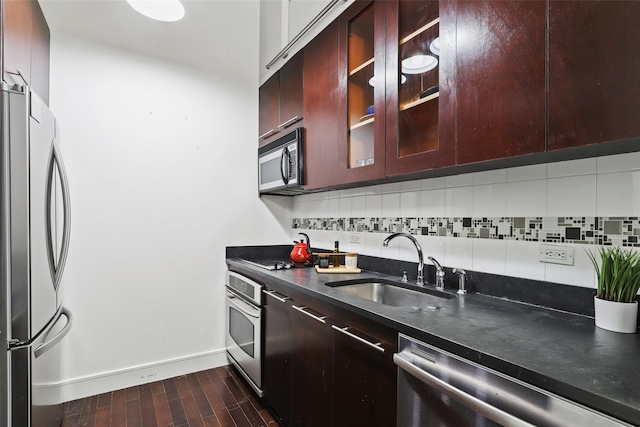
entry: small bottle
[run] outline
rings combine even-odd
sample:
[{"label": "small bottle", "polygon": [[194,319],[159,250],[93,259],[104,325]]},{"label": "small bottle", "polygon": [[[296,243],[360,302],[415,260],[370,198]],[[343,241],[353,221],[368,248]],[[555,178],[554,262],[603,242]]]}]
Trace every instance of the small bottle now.
[{"label": "small bottle", "polygon": [[[333,267],[340,267],[340,256],[338,255],[334,255],[333,258]],[[334,253],[337,254],[340,252],[339,249],[339,241],[335,241],[334,248]]]}]

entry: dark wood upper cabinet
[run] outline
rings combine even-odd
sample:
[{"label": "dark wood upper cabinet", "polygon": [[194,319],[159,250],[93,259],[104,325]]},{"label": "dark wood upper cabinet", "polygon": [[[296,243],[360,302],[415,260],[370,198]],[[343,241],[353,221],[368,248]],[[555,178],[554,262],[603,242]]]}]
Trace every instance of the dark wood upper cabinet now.
[{"label": "dark wood upper cabinet", "polygon": [[[357,0],[305,48],[302,68],[305,139],[306,190],[314,190],[402,179],[430,176],[429,170],[458,166],[455,172],[569,158],[574,155],[612,154],[633,149],[634,138],[640,137],[640,56],[640,0],[603,0],[581,1],[559,0],[397,0],[381,1]],[[261,93],[261,133],[277,126],[274,118],[271,125],[263,125],[262,110],[270,97]],[[557,150],[612,141],[601,148],[585,147],[581,152]],[[435,67],[423,69],[415,62],[421,58],[437,62]],[[275,90],[264,84],[264,92],[283,94],[283,78]],[[280,100],[280,116],[295,117]],[[295,87],[290,92],[298,93],[300,80],[285,79]]]},{"label": "dark wood upper cabinet", "polygon": [[42,11],[37,1],[29,0],[15,0],[2,2],[2,9],[3,44],[2,48],[3,62],[3,80],[12,83],[24,84],[22,78],[15,74],[19,71],[36,93],[48,104],[49,100],[50,52],[50,32]]},{"label": "dark wood upper cabinet", "polygon": [[303,50],[296,54],[259,88],[259,145],[264,145],[280,136],[288,128],[303,119]]},{"label": "dark wood upper cabinet", "polygon": [[546,151],[546,1],[502,1],[478,0],[474,1],[459,1],[455,4],[457,20],[457,96],[457,164],[462,164]]},{"label": "dark wood upper cabinet", "polygon": [[303,99],[303,89],[304,85],[303,70],[303,65],[304,51],[298,51],[279,71],[279,124],[278,126],[281,131],[293,125],[303,119],[304,114]]},{"label": "dark wood upper cabinet", "polygon": [[305,189],[315,189],[333,186],[340,183],[338,175],[338,141],[339,137],[340,101],[343,93],[338,81],[338,23],[334,21],[309,43],[304,50],[303,78],[306,83],[303,90],[305,141],[305,151],[304,155],[305,169]]},{"label": "dark wood upper cabinet", "polygon": [[551,0],[549,6],[549,126],[548,149],[552,150],[617,140],[640,136],[640,31],[640,2],[635,0],[619,1],[559,1]]},{"label": "dark wood upper cabinet", "polygon": [[456,124],[450,120],[453,114],[452,94],[455,72],[455,16],[447,12],[447,2],[431,1],[391,1],[386,3],[386,92],[386,177],[453,165],[454,161],[455,145],[455,133],[444,128]]},{"label": "dark wood upper cabinet", "polygon": [[273,136],[277,134],[279,121],[279,75],[276,73],[267,80],[259,89],[259,145],[263,145],[271,141]]},{"label": "dark wood upper cabinet", "polygon": [[339,113],[339,141],[338,145],[339,183],[359,182],[385,177],[385,64],[384,60],[385,36],[385,12],[386,2],[357,1],[339,17],[340,33],[339,58],[339,79],[341,90]]}]

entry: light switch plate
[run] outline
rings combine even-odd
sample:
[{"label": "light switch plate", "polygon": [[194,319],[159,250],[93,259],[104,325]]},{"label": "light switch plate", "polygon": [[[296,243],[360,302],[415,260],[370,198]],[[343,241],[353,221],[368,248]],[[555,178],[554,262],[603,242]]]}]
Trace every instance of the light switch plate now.
[{"label": "light switch plate", "polygon": [[541,244],[539,247],[539,262],[550,263],[565,265],[574,265],[574,248],[566,246],[549,245],[545,244]]}]

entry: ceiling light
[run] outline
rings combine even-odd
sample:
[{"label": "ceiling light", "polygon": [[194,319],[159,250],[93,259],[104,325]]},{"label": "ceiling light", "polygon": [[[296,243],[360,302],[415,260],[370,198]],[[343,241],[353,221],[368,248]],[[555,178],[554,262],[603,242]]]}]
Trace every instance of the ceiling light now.
[{"label": "ceiling light", "polygon": [[418,74],[423,73],[430,70],[434,68],[438,65],[438,61],[435,57],[428,55],[416,55],[411,57],[407,58],[402,61],[402,72],[409,74]]},{"label": "ceiling light", "polygon": [[183,18],[184,14],[184,8],[179,0],[127,0],[128,3],[138,12],[152,19],[160,21],[170,22],[177,21]]}]

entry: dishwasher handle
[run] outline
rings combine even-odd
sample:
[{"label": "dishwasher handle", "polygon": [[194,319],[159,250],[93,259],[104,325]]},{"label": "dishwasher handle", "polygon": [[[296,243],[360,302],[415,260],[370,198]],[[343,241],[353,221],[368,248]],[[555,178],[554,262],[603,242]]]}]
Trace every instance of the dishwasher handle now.
[{"label": "dishwasher handle", "polygon": [[455,387],[435,376],[419,368],[409,361],[402,357],[402,353],[396,353],[393,357],[393,361],[397,366],[427,385],[448,396],[474,411],[499,424],[506,427],[535,427],[534,425],[489,404]]}]

